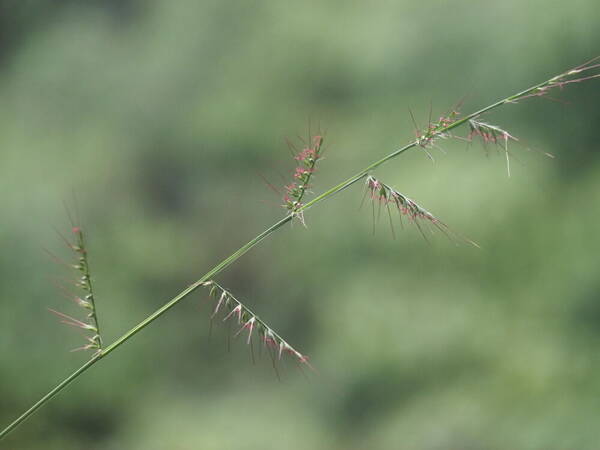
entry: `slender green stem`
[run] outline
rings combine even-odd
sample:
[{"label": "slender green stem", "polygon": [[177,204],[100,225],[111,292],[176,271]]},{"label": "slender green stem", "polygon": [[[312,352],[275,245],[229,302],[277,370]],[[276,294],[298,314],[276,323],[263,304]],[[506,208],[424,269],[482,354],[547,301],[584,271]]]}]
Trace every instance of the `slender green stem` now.
[{"label": "slender green stem", "polygon": [[93,357],[82,366],[62,381],[55,387],[45,395],[14,421],[3,430],[0,434],[0,439],[4,438],[5,436],[31,415],[38,409],[55,396],[75,379],[100,359],[98,354]]},{"label": "slender green stem", "polygon": [[[217,265],[199,279],[112,343],[96,353],[91,359],[60,383],[14,421],[10,425],[0,432],[0,440],[82,374],[100,360],[109,354],[151,323],[157,319],[198,288],[230,265],[271,234],[293,219],[295,214],[289,214],[268,228]],[[295,213],[305,210],[353,185],[367,175],[371,171],[408,150],[419,145],[422,141],[417,139],[367,166],[354,175],[319,195],[299,208]],[[566,73],[552,78],[490,105],[449,124],[438,128],[427,137],[433,138],[460,126],[472,119],[486,112],[508,103],[514,102],[545,87],[553,87],[555,83],[571,73]]]}]

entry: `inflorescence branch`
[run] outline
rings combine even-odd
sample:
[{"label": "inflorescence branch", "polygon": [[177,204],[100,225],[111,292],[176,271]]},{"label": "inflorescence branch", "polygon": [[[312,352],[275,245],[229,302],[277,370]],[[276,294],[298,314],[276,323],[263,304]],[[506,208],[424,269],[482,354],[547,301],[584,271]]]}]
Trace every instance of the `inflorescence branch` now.
[{"label": "inflorescence branch", "polygon": [[212,314],[211,320],[220,314],[224,314],[223,322],[233,318],[242,327],[237,331],[236,336],[246,330],[248,331],[247,344],[250,346],[254,332],[258,335],[262,343],[269,351],[275,365],[275,358],[281,360],[283,354],[288,354],[295,358],[298,363],[304,364],[312,368],[308,361],[308,357],[298,351],[293,347],[277,333],[263,320],[238,299],[229,291],[213,280],[208,280],[201,285],[209,289],[209,296],[217,301]]},{"label": "inflorescence branch", "polygon": [[63,313],[50,309],[49,310],[60,318],[60,322],[86,331],[85,338],[88,343],[71,351],[86,350],[94,350],[97,352],[102,349],[102,341],[96,308],[93,288],[91,279],[88,255],[83,230],[81,226],[72,226],[72,232],[76,238],[74,243],[63,236],[63,239],[68,247],[74,254],[76,262],[72,264],[64,264],[76,270],[78,274],[77,280],[72,283],[79,292],[73,292],[60,285],[66,296],[70,298],[80,307],[86,311],[86,316],[84,320],[80,320]]}]

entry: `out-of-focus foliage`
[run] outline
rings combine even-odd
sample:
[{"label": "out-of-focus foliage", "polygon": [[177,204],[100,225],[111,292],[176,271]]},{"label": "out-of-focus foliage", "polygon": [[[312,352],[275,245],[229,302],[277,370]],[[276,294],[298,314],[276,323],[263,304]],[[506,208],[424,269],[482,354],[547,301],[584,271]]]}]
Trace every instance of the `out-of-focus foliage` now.
[{"label": "out-of-focus foliage", "polygon": [[[438,116],[463,97],[467,112],[579,64],[599,53],[598,2],[591,0],[556,1],[256,2],[189,1],[155,2],[129,1],[5,1],[0,4],[0,299],[0,425],[4,425],[84,361],[85,355],[67,352],[82,343],[79,334],[59,325],[46,308],[75,312],[51,283],[62,271],[41,250],[62,251],[53,227],[68,229],[62,201],[74,206],[74,195],[89,236],[90,258],[105,343],[111,341],[283,214],[281,199],[264,185],[261,175],[282,186],[293,165],[283,138],[306,135],[309,121],[327,130],[327,153],[313,184],[316,193],[413,138],[409,107],[424,126],[431,103]],[[209,340],[207,296],[196,294],[95,367],[1,444],[9,449],[490,449],[597,449],[600,384],[600,286],[598,264],[600,206],[599,85],[592,81],[557,93],[567,104],[534,99],[485,117],[521,139],[522,145],[513,145],[512,178],[507,178],[502,155],[473,144],[445,142],[433,165],[418,148],[377,171],[377,176],[426,207],[457,231],[477,241],[483,249],[452,245],[439,234],[428,246],[414,229],[404,229],[393,241],[383,219],[372,237],[369,209],[357,210],[363,192],[357,186],[306,213],[307,227],[286,228],[219,277],[288,340],[310,356],[319,373],[306,380],[294,366],[283,367],[279,383],[265,356],[253,367],[242,338],[226,353],[226,328],[217,326]],[[553,161],[528,148],[556,154]]]}]

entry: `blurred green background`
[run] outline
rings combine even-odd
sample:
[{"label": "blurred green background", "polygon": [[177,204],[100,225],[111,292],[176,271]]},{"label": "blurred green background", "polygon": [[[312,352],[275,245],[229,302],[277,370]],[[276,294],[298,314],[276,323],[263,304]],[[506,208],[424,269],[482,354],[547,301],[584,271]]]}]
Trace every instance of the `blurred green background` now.
[{"label": "blurred green background", "polygon": [[[327,153],[314,183],[318,193],[413,138],[409,109],[425,124],[431,102],[437,116],[466,95],[466,113],[588,60],[599,53],[598,3],[593,0],[554,1],[246,2],[194,1],[1,1],[0,2],[0,356],[0,427],[4,426],[85,360],[86,355],[67,351],[82,344],[79,333],[59,324],[46,308],[82,315],[52,284],[53,278],[70,275],[46,256],[43,249],[68,256],[53,228],[69,232],[63,202],[73,206],[75,196],[88,236],[92,269],[105,341],[113,340],[282,215],[281,201],[260,178],[282,186],[294,167],[284,139],[306,134],[309,122],[327,130]],[[557,93],[567,104],[533,99],[485,117],[521,139],[522,145],[513,145],[512,177],[508,179],[502,154],[459,141],[442,143],[447,155],[437,152],[435,165],[415,149],[375,173],[483,247],[456,246],[438,233],[428,245],[413,227],[400,232],[394,241],[384,219],[372,237],[370,211],[358,208],[363,193],[358,185],[306,213],[308,227],[286,227],[217,278],[309,357],[319,373],[305,376],[292,364],[282,365],[279,382],[265,355],[254,366],[242,338],[227,352],[227,327],[217,325],[208,339],[210,305],[205,292],[196,293],[100,363],[0,444],[5,449],[546,449],[597,449],[600,436],[600,280],[598,266],[600,203],[599,86],[594,80]]]}]

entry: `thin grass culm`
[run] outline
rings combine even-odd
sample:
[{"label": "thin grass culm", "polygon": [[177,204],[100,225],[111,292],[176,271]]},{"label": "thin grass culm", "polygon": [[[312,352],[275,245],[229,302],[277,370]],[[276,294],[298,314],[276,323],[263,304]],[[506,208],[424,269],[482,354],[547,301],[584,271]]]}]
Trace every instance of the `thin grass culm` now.
[{"label": "thin grass culm", "polygon": [[[314,164],[318,161],[324,140],[321,136],[311,137],[311,142],[306,143],[306,149],[299,153],[296,183],[287,190],[289,202],[285,201],[286,215],[244,245],[174,297],[110,344],[103,346],[99,337],[93,341],[95,351],[89,360],[73,373],[63,380],[0,432],[0,439],[4,438],[19,425],[90,368],[114,351],[199,288],[203,287],[212,289],[217,302],[223,297],[221,306],[228,306],[229,321],[235,316],[240,325],[240,334],[246,330],[249,340],[257,330],[262,330],[262,336],[268,348],[277,348],[277,353],[289,353],[300,362],[306,362],[305,357],[295,350],[252,312],[244,306],[229,292],[213,281],[216,276],[269,236],[297,217],[303,222],[306,211],[324,200],[333,198],[338,193],[365,179],[373,201],[386,208],[394,206],[402,216],[431,225],[441,231],[447,231],[447,227],[427,211],[399,192],[374,178],[373,172],[379,167],[413,148],[421,149],[427,152],[436,146],[440,139],[456,137],[452,132],[463,125],[468,125],[473,136],[492,139],[493,143],[501,142],[505,144],[513,138],[508,132],[489,125],[481,119],[482,115],[505,105],[511,105],[529,98],[547,96],[549,92],[573,84],[600,77],[598,57],[588,62],[500,100],[461,118],[457,108],[453,108],[450,113],[435,121],[430,120],[427,128],[419,132],[413,141],[366,166],[353,175],[308,201],[306,197],[314,168]],[[96,328],[88,330],[99,335],[97,314],[94,307],[90,322],[82,322]],[[82,274],[89,282],[87,263]]]}]

